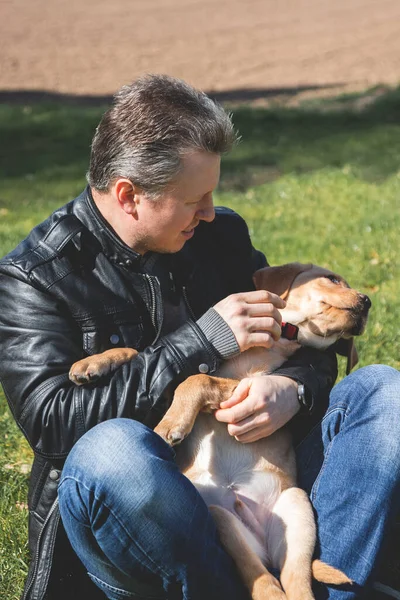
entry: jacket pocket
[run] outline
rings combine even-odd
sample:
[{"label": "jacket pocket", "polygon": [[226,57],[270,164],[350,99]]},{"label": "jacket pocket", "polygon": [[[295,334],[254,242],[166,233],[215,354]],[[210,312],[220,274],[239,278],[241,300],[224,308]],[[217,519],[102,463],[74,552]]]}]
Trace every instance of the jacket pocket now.
[{"label": "jacket pocket", "polygon": [[108,349],[116,347],[127,347],[139,350],[141,349],[143,337],[143,328],[141,324],[105,327],[99,327],[92,331],[83,331],[83,348],[85,353],[89,355],[97,354],[103,352]]},{"label": "jacket pocket", "polygon": [[144,327],[142,317],[129,315],[124,313],[118,313],[97,315],[86,319],[81,324],[83,339],[83,350],[88,355],[97,354],[114,347],[127,347],[139,350],[143,350],[144,334]]}]

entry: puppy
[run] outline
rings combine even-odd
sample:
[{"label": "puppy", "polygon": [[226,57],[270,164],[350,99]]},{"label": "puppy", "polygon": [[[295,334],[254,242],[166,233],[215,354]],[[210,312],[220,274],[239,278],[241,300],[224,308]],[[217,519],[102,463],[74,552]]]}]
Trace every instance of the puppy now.
[{"label": "puppy", "polygon": [[[287,303],[281,312],[283,321],[291,324],[297,332],[296,339],[281,339],[269,349],[255,347],[222,364],[215,377],[200,374],[192,376],[178,386],[172,404],[155,430],[170,445],[179,445],[177,453],[178,466],[197,488],[212,512],[222,543],[235,562],[239,572],[253,600],[310,600],[314,598],[311,588],[312,576],[322,582],[336,584],[351,583],[344,573],[319,561],[312,561],[316,538],[314,515],[307,494],[296,486],[295,456],[288,430],[284,427],[268,437],[249,444],[241,444],[229,435],[226,425],[217,421],[210,412],[218,409],[222,401],[228,399],[241,379],[271,373],[303,345],[325,349],[343,337],[348,342],[348,372],[357,360],[352,338],[364,331],[371,303],[368,297],[351,289],[341,276],[311,264],[291,263],[280,267],[268,267],[255,273],[254,279],[257,289],[265,289],[281,296]],[[70,379],[79,384],[105,374],[136,355],[136,351],[128,349],[113,349],[99,355],[86,358],[71,366]],[[267,568],[280,570],[280,583],[272,574]]]}]

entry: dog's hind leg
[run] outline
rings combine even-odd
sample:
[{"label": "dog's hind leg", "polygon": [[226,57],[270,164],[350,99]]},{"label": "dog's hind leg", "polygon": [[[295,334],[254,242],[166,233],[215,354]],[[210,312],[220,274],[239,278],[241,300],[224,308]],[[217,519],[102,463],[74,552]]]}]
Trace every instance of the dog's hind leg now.
[{"label": "dog's hind leg", "polygon": [[316,530],[313,509],[305,491],[295,487],[291,487],[283,491],[273,508],[272,515],[272,522],[267,542],[268,553],[273,566],[281,571],[280,580],[288,600],[314,600],[310,585],[313,577],[321,582],[335,585],[352,584],[352,582],[345,573],[321,561],[313,559],[316,537]]},{"label": "dog's hind leg", "polygon": [[313,512],[308,496],[302,489],[291,487],[282,492],[272,511],[272,518],[267,541],[268,554],[274,567],[280,570],[280,580],[288,600],[315,600],[311,588],[312,580],[312,571],[311,566],[316,538],[316,530]]},{"label": "dog's hind leg", "polygon": [[236,513],[240,519],[244,524],[256,537],[261,543],[265,543],[265,531],[263,526],[257,519],[254,514],[244,502],[236,495],[236,499],[234,503],[234,509]]},{"label": "dog's hind leg", "polygon": [[225,549],[234,561],[241,577],[251,596],[252,600],[285,600],[286,596],[281,587],[278,581],[265,567],[258,556],[250,547],[241,533],[238,520],[235,516],[225,509],[219,506],[210,506],[210,511],[216,523],[221,542]]}]

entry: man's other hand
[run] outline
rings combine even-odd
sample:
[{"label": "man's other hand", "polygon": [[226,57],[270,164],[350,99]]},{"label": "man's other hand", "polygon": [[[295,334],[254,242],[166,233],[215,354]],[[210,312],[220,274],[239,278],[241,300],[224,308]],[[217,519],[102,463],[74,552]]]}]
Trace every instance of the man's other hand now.
[{"label": "man's other hand", "polygon": [[253,442],[270,435],[284,425],[297,413],[300,408],[297,397],[297,384],[294,380],[282,376],[266,375],[252,377],[241,380],[231,397],[221,404],[220,409],[216,411],[215,416],[217,420],[228,424],[228,432],[240,442],[246,443]]}]

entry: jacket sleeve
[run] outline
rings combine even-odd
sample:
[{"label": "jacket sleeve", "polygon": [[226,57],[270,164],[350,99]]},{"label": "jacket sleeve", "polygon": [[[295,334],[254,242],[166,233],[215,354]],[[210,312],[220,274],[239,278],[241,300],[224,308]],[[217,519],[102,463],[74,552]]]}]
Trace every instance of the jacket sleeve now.
[{"label": "jacket sleeve", "polygon": [[[316,349],[303,347],[279,368],[273,374],[289,377],[300,383],[304,384],[312,396],[314,409],[313,410],[319,413],[318,407],[322,406],[326,406],[329,394],[336,380],[338,372],[336,353],[334,349],[330,349],[322,351]],[[253,272],[259,269],[269,265],[264,255],[259,251],[253,249]]]},{"label": "jacket sleeve", "polygon": [[13,415],[34,451],[49,459],[63,459],[80,436],[101,421],[117,417],[135,418],[151,427],[156,425],[168,407],[177,384],[188,376],[199,372],[199,364],[208,364],[210,374],[216,370],[220,359],[197,325],[190,321],[173,333],[166,336],[108,377],[90,385],[78,387],[69,381],[68,374],[71,365],[82,357],[82,334],[66,308],[50,293],[37,288],[10,267],[0,275],[0,294],[1,300],[0,323],[0,379]]}]

